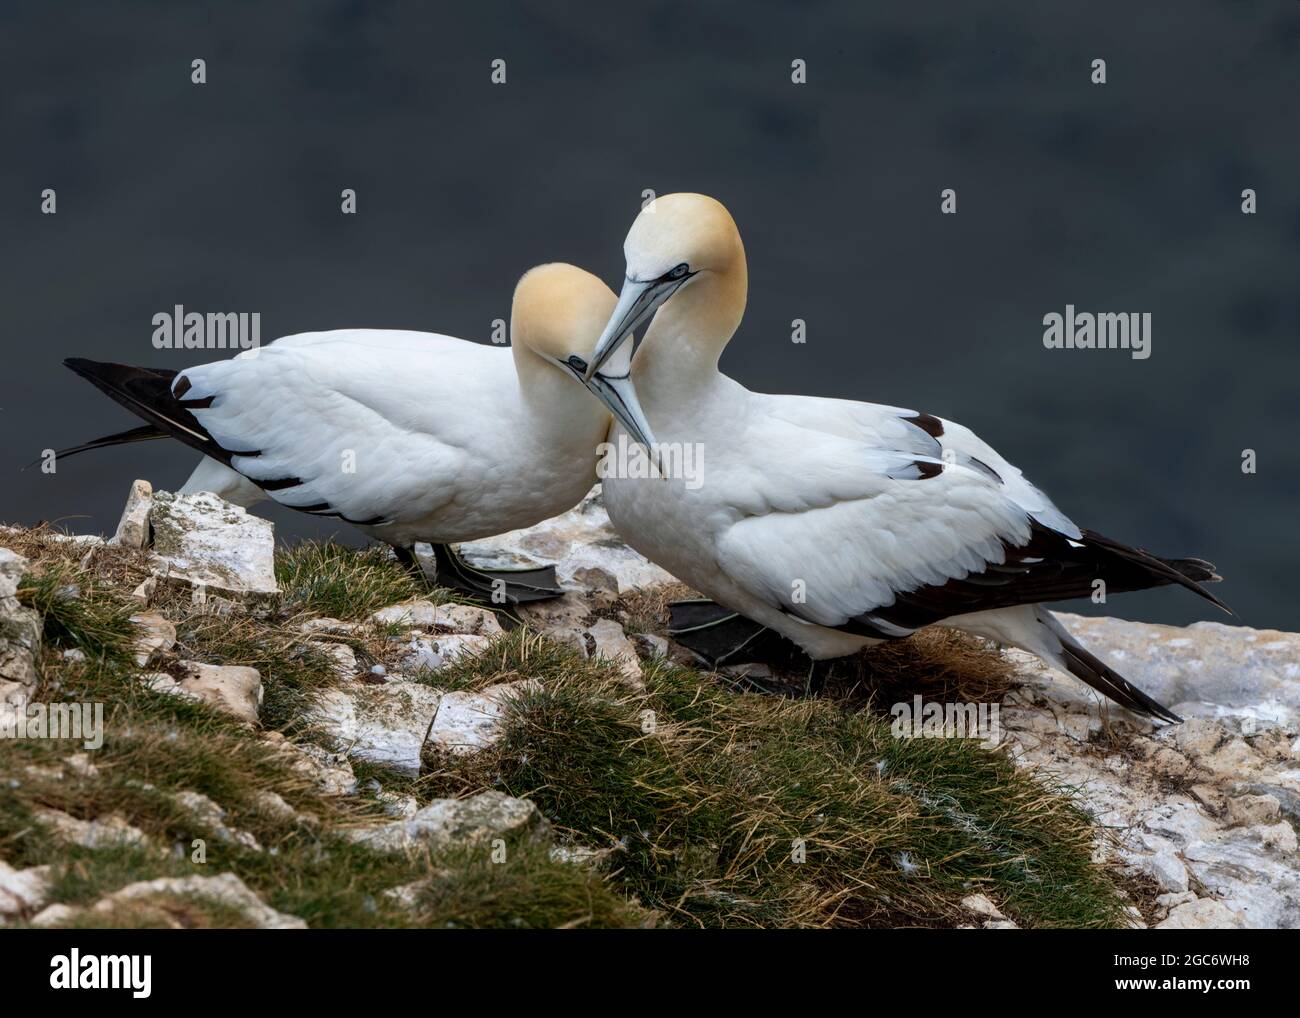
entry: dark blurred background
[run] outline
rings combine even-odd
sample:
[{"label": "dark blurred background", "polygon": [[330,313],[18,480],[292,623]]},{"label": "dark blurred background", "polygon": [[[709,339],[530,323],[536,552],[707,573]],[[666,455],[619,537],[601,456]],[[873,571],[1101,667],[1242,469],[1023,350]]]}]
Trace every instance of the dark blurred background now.
[{"label": "dark blurred background", "polygon": [[[1018,465],[1082,525],[1165,554],[1210,557],[1228,578],[1219,590],[1246,624],[1297,629],[1300,312],[1300,2],[1087,3],[857,3],[423,4],[390,2],[25,4],[0,5],[0,520],[58,520],[77,532],[111,531],[132,478],[179,486],[197,459],[186,447],[162,441],[67,459],[53,476],[18,468],[41,453],[139,423],[59,364],[68,354],[177,368],[222,354],[153,349],[151,317],[179,303],[194,311],[260,311],[264,338],[349,326],[426,329],[486,341],[522,270],[542,260],[573,260],[618,286],[622,241],[644,191],[702,190],[727,203],[744,233],[752,274],[749,313],[722,366],[751,388],[858,398],[924,409],[966,423]],[[1151,311],[1154,353],[1044,350],[1042,316],[1070,303],[1085,311]],[[1103,612],[1178,624],[1217,614],[1182,590],[1116,597]],[[333,534],[340,525],[265,507],[283,536]],[[957,190],[958,215],[939,215],[940,190]],[[359,215],[340,214],[342,188],[357,190]],[[57,189],[58,214],[40,214],[40,191]],[[1257,189],[1259,214],[1242,215],[1240,191]],[[790,343],[791,319],[808,321],[807,345]],[[208,84],[190,84],[192,59],[207,60]],[[790,83],[792,59],[807,60],[808,84]],[[1090,83],[1092,59],[1106,59],[1108,84]],[[507,84],[490,83],[492,59],[507,60]],[[1241,473],[1242,449],[1257,450],[1258,474]]]}]

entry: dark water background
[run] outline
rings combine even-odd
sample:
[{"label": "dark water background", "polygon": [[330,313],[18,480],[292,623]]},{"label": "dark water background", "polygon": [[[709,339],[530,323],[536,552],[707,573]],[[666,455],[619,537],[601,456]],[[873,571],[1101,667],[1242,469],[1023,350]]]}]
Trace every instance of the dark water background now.
[{"label": "dark water background", "polygon": [[[727,203],[741,227],[750,257],[751,305],[723,367],[752,388],[862,398],[925,409],[967,423],[1019,465],[1081,524],[1164,553],[1208,556],[1229,579],[1219,590],[1247,624],[1298,628],[1300,457],[1300,2],[873,4],[855,3],[421,4],[378,2],[1,4],[0,13],[0,520],[61,519],[80,532],[111,530],[132,477],[172,487],[187,477],[196,455],[176,443],[154,443],[67,460],[54,476],[17,469],[41,451],[134,425],[136,420],[59,366],[68,354],[179,368],[213,355],[153,349],[151,316],[180,302],[193,311],[260,311],[264,337],[347,326],[427,329],[486,340],[523,269],[542,260],[573,260],[617,284],[621,243],[644,189],[706,191]],[[1091,311],[1149,311],[1153,316],[1153,356],[1043,349],[1041,316],[1071,303]],[[1106,612],[1179,623],[1215,616],[1187,593],[1167,591],[1116,598]],[[337,529],[283,510],[267,510],[285,537]],[[939,192],[957,189],[959,214],[939,215]],[[339,214],[342,188],[357,189],[359,215]],[[58,215],[39,214],[40,191],[57,188]],[[193,58],[208,60],[208,85],[189,83]],[[1240,214],[1244,187],[1258,190],[1259,214]],[[790,83],[791,59],[807,60],[808,85]],[[791,319],[808,321],[808,344],[789,342]],[[1108,84],[1090,84],[1090,61],[1107,60]],[[507,85],[491,85],[489,63],[507,60]],[[1257,450],[1258,474],[1241,473],[1242,449]]]}]

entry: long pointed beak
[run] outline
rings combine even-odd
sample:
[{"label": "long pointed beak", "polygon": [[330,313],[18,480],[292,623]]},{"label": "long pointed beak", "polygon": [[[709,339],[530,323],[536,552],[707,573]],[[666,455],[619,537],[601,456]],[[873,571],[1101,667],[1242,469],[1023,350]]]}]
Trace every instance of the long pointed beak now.
[{"label": "long pointed beak", "polygon": [[675,290],[677,286],[666,286],[659,279],[645,282],[626,279],[612,315],[594,349],[584,379],[589,382],[599,369],[640,326],[645,323],[658,307]]},{"label": "long pointed beak", "polygon": [[654,453],[654,439],[630,377],[625,375],[611,377],[597,372],[586,384],[587,388],[604,404],[635,441],[643,445],[652,457]]}]

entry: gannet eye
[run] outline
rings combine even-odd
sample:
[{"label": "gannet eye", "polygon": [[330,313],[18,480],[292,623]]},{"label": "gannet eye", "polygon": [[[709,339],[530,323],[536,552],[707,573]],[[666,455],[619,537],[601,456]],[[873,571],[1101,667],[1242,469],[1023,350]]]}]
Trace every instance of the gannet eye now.
[{"label": "gannet eye", "polygon": [[685,263],[680,263],[667,273],[667,277],[671,279],[681,279],[688,271],[688,265]]}]

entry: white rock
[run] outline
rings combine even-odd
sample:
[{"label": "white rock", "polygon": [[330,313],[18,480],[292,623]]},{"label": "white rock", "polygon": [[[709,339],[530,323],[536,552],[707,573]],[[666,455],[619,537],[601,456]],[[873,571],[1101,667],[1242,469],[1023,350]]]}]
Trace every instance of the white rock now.
[{"label": "white rock", "polygon": [[130,620],[140,632],[134,643],[135,660],[138,667],[145,667],[157,655],[171,650],[176,643],[177,633],[175,625],[159,613],[150,612],[131,615]]},{"label": "white rock", "polygon": [[1177,706],[1182,716],[1204,716],[1214,719],[1231,716],[1284,726],[1295,732],[1300,726],[1300,634],[1227,625],[1215,622],[1199,622],[1185,628],[1129,622],[1121,619],[1057,613],[1058,617],[1091,652],[1116,666],[1125,677],[1162,703]]},{"label": "white rock", "polygon": [[[1300,816],[1300,779],[1288,721],[1253,725],[1248,719],[1291,717],[1289,711],[1275,708],[1287,682],[1271,683],[1267,670],[1276,666],[1273,646],[1259,646],[1265,635],[1254,630],[1216,626],[1183,630],[1133,625],[1141,637],[1124,635],[1126,624],[1114,619],[1088,622],[1118,650],[1111,658],[1124,674],[1141,684],[1139,647],[1153,645],[1153,660],[1169,662],[1194,647],[1227,668],[1233,640],[1239,644],[1235,657],[1254,675],[1254,688],[1225,680],[1220,704],[1213,689],[1199,689],[1201,710],[1182,726],[1158,727],[1111,708],[1107,739],[1115,742],[1117,752],[1085,751],[1073,737],[1079,723],[1056,724],[1054,717],[1082,718],[1099,713],[1094,699],[1078,683],[1017,652],[1007,652],[1021,683],[1002,702],[999,722],[1008,739],[1021,748],[1014,762],[1073,789],[1102,825],[1125,833],[1113,858],[1107,845],[1097,846],[1103,859],[1152,875],[1168,895],[1194,887],[1252,928],[1292,928],[1300,926],[1300,855],[1294,847],[1295,829],[1281,818],[1289,803]],[[1249,687],[1270,699],[1254,705],[1240,700]],[[1108,653],[1091,631],[1082,637],[1104,659]],[[1188,665],[1188,675],[1200,675],[1198,668]]]},{"label": "white rock", "polygon": [[253,795],[252,800],[260,812],[277,820],[290,822],[308,820],[307,815],[300,813],[278,793],[269,789],[262,789]]},{"label": "white rock", "polygon": [[73,817],[67,813],[51,808],[39,807],[33,810],[33,815],[51,830],[55,837],[62,841],[90,848],[113,847],[125,845],[147,847],[152,843],[145,833],[127,822],[120,814],[114,813],[88,821]]},{"label": "white rock", "polygon": [[0,547],[0,682],[10,682],[27,687],[35,687],[37,680],[35,655],[41,641],[42,621],[37,612],[21,605],[16,595],[21,580],[28,566],[27,559],[9,549]]},{"label": "white rock", "polygon": [[48,893],[49,877],[49,866],[43,866],[17,870],[0,859],[0,920],[40,909]]},{"label": "white rock", "polygon": [[983,894],[973,894],[961,900],[962,907],[971,912],[993,920],[1005,920],[1005,916],[989,898]]},{"label": "white rock", "polygon": [[146,480],[135,480],[130,489],[125,507],[114,536],[108,543],[131,548],[143,548],[147,546],[150,534],[150,513],[153,501],[153,486]]},{"label": "white rock", "polygon": [[668,657],[669,653],[669,642],[666,637],[655,634],[643,633],[638,633],[631,636],[643,658]]},{"label": "white rock", "polygon": [[290,758],[290,764],[295,771],[312,781],[319,790],[329,796],[349,796],[358,793],[358,783],[349,760],[344,753],[330,751],[310,743],[301,744],[284,742],[281,750]]},{"label": "white rock", "polygon": [[131,597],[142,605],[146,606],[151,602],[157,587],[157,576],[149,576],[136,587],[133,591]]},{"label": "white rock", "polygon": [[454,634],[443,636],[423,636],[413,634],[407,643],[401,661],[403,667],[413,671],[421,669],[435,671],[460,659],[480,653],[491,645],[487,636]]},{"label": "white rock", "polygon": [[260,674],[256,669],[248,666],[214,665],[191,661],[180,661],[181,678],[175,681],[175,689],[168,688],[158,675],[148,677],[157,692],[175,692],[195,698],[251,724],[257,724],[264,694]]},{"label": "white rock", "polygon": [[423,846],[443,848],[455,845],[480,845],[493,839],[545,841],[550,836],[550,825],[530,800],[514,798],[493,789],[466,799],[438,799],[423,808],[410,819],[350,833],[349,837],[379,851],[405,851]]},{"label": "white rock", "polygon": [[266,929],[305,929],[308,925],[300,918],[279,912],[268,906],[235,874],[227,872],[212,876],[192,876],[158,879],[130,884],[98,901],[93,907],[94,912],[111,913],[125,905],[143,900],[175,898],[196,898],[205,899],[240,912],[252,927]]},{"label": "white rock", "polygon": [[305,621],[298,626],[299,631],[310,636],[321,634],[338,635],[351,635],[365,628],[364,624],[349,622],[327,617],[317,617]]},{"label": "white rock", "polygon": [[435,628],[451,633],[478,635],[492,637],[503,635],[504,631],[494,613],[481,607],[458,604],[435,604],[427,600],[421,599],[399,603],[377,611],[371,616],[375,622],[387,625],[395,624],[411,627]]},{"label": "white rock", "polygon": [[274,529],[270,522],[248,514],[244,508],[231,504],[208,492],[180,495],[160,491],[155,494],[151,516],[154,559],[157,569],[169,579],[238,597],[270,596],[278,592],[274,574]]},{"label": "white rock", "polygon": [[1173,851],[1161,851],[1142,858],[1138,869],[1153,878],[1163,893],[1180,893],[1188,890],[1188,876],[1186,867]]},{"label": "white rock", "polygon": [[353,757],[394,769],[408,776],[418,776],[420,769],[420,748],[442,697],[439,691],[423,684],[409,681],[391,681],[380,685],[354,684],[346,689],[328,689],[320,693],[309,717],[336,749]]},{"label": "white rock", "polygon": [[31,918],[30,923],[33,927],[44,928],[57,926],[75,919],[79,913],[78,909],[62,903],[57,903],[46,907]]},{"label": "white rock", "polygon": [[319,641],[308,641],[308,646],[321,654],[329,660],[332,673],[336,679],[345,681],[354,677],[358,670],[358,664],[354,650],[348,644]]},{"label": "white rock", "polygon": [[208,796],[194,791],[184,790],[173,794],[172,799],[187,812],[192,822],[211,832],[218,840],[237,844],[252,851],[261,852],[263,848],[252,834],[229,826],[225,820],[227,814],[226,810]]},{"label": "white rock", "polygon": [[635,688],[643,688],[642,670],[639,657],[634,646],[619,623],[607,618],[601,618],[587,628],[586,632],[591,637],[595,644],[593,656],[611,661],[617,664],[625,680]]},{"label": "white rock", "polygon": [[446,693],[442,696],[425,742],[432,750],[453,755],[464,755],[480,751],[493,745],[504,736],[502,721],[506,706],[512,698],[534,685],[529,679],[518,682],[499,684],[478,692],[460,691]]},{"label": "white rock", "polygon": [[578,576],[583,570],[599,569],[615,579],[619,592],[673,582],[672,576],[627,546],[610,524],[597,484],[578,506],[568,512],[524,530],[514,531],[488,539],[460,545],[459,550],[472,563],[484,568],[532,567],[554,563],[561,586],[583,590],[588,587]]},{"label": "white rock", "polygon": [[141,686],[153,692],[198,701],[200,697],[183,689],[178,681],[168,673],[160,672],[150,672],[139,675],[136,680]]},{"label": "white rock", "polygon": [[1178,905],[1171,909],[1167,918],[1156,925],[1154,929],[1235,929],[1244,927],[1245,923],[1241,914],[1233,911],[1216,899],[1203,898],[1192,902]]},{"label": "white rock", "polygon": [[419,810],[419,802],[414,796],[395,793],[387,791],[380,791],[375,798],[382,804],[386,814],[401,819],[411,819]]}]

